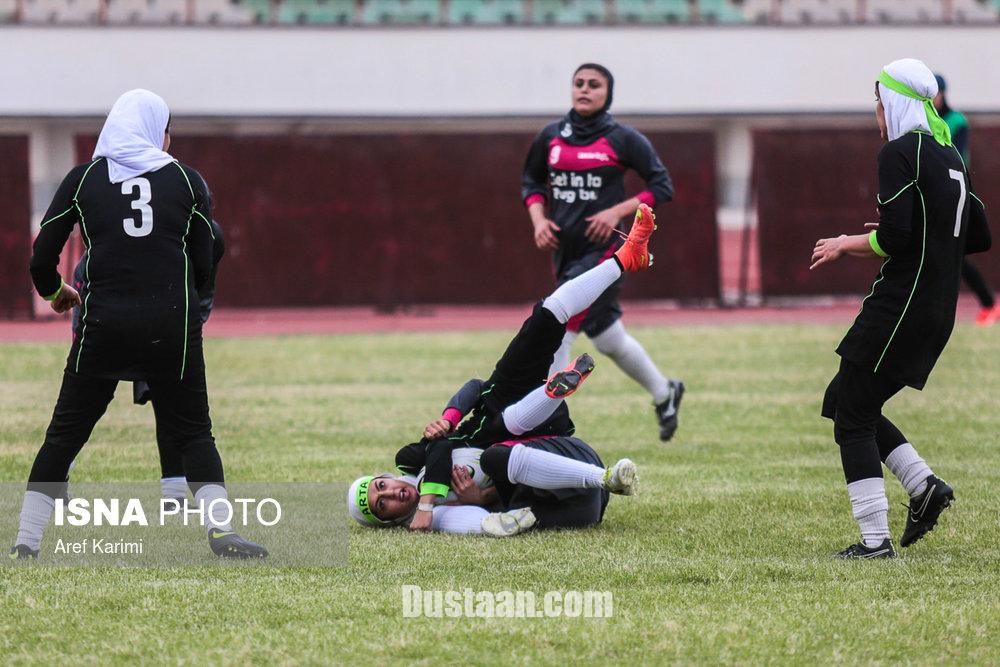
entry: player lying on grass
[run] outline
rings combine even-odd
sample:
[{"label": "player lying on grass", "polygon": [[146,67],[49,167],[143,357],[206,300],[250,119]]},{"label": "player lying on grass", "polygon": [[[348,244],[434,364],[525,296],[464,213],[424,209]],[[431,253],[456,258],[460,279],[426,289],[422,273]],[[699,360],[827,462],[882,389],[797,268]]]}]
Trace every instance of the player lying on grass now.
[{"label": "player lying on grass", "polygon": [[[398,488],[398,499],[410,513],[396,518],[396,524],[405,520],[414,531],[433,529],[434,505],[446,502],[452,480],[453,450],[461,446],[483,449],[493,444],[517,439],[524,442],[545,442],[539,438],[574,440],[555,454],[573,458],[579,456],[603,475],[603,464],[596,466],[600,459],[583,443],[571,438],[574,428],[563,399],[575,390],[594,366],[590,355],[582,355],[565,370],[557,373],[547,382],[548,369],[553,355],[561,343],[569,319],[586,308],[626,271],[641,271],[649,266],[652,258],[648,253],[648,239],[654,229],[654,218],[649,207],[641,204],[625,243],[615,254],[612,261],[605,262],[564,284],[536,307],[507,348],[487,381],[471,380],[453,397],[442,417],[426,427],[423,441],[402,448],[396,458],[398,471],[415,479],[421,469],[423,473],[413,491]],[[372,477],[356,479],[348,499],[349,506],[358,510],[362,521],[381,526],[377,505],[369,505],[371,491],[378,496],[386,482],[371,486]],[[508,480],[514,484],[524,481],[515,477]],[[470,410],[470,417],[454,428]],[[590,451],[582,455],[580,444]],[[563,487],[535,487],[549,490]]]},{"label": "player lying on grass", "polygon": [[880,272],[854,323],[837,348],[841,366],[826,391],[821,415],[833,420],[853,514],[860,527],[861,540],[837,554],[843,558],[894,558],[888,522],[888,506],[882,471],[883,462],[900,481],[912,499],[900,544],[906,548],[934,528],[941,513],[955,500],[952,488],[935,474],[902,433],[882,412],[884,404],[907,385],[921,390],[953,330],[963,256],[986,250],[992,245],[983,203],[974,195],[967,170],[945,124],[931,103],[938,90],[934,75],[920,60],[902,59],[885,66],[875,84],[876,118],[882,139],[886,141],[878,156],[878,223],[870,223],[871,233],[818,240],[814,250],[811,269],[846,255],[884,259]]}]

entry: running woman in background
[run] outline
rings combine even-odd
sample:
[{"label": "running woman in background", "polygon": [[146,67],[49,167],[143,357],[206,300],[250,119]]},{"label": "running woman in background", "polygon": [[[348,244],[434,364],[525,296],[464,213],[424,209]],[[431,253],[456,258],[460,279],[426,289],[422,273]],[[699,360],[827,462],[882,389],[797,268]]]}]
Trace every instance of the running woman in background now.
[{"label": "running woman in background", "polygon": [[905,386],[922,389],[953,329],[964,254],[987,251],[992,243],[982,202],[976,197],[961,158],[952,143],[949,129],[931,104],[938,87],[932,72],[919,60],[905,59],[892,62],[881,71],[876,84],[876,120],[885,143],[878,155],[878,223],[870,223],[871,233],[818,240],[813,253],[811,270],[846,255],[885,260],[858,317],[838,347],[841,366],[826,391],[821,415],[834,420],[834,437],[839,447],[853,514],[860,527],[861,540],[837,554],[842,558],[890,558],[896,555],[890,537],[882,462],[892,471],[912,498],[900,544],[905,548],[932,530],[943,510],[955,499],[952,488],[935,474],[897,427],[881,413],[885,403]]},{"label": "running woman in background", "polygon": [[[576,69],[571,86],[572,110],[561,120],[547,125],[531,144],[523,172],[522,197],[532,222],[536,248],[555,252],[555,274],[559,286],[610,258],[622,241],[616,232],[642,203],[652,207],[673,198],[671,178],[647,138],[632,128],[620,124],[608,113],[613,97],[614,78],[607,68],[587,62]],[[589,336],[599,352],[611,357],[618,366],[652,395],[662,441],[670,440],[678,427],[678,411],[684,390],[683,382],[664,377],[637,339],[628,334],[621,321],[622,311],[618,298],[623,279],[611,285],[589,309],[572,320],[550,369],[554,372],[568,365],[571,346],[581,330]],[[625,198],[624,174],[633,168],[648,186],[632,198]]]},{"label": "running woman in background", "polygon": [[[946,97],[946,81],[941,75],[935,74],[939,92],[934,98],[934,105],[941,117],[947,124],[951,133],[953,144],[961,155],[968,170],[970,164],[969,141],[969,124],[964,114],[950,107]],[[976,319],[976,324],[980,326],[990,326],[1000,320],[1000,306],[996,303],[993,291],[977,267],[966,258],[962,264],[962,278],[977,297],[981,307]]]},{"label": "running woman in background", "polygon": [[[198,292],[211,277],[213,244],[210,200],[203,178],[193,169],[179,163],[169,153],[169,111],[163,99],[145,89],[128,91],[115,102],[102,129],[92,161],[72,169],[57,190],[34,243],[30,269],[35,288],[59,314],[83,303],[79,329],[75,331],[54,413],[29,475],[16,541],[10,555],[14,559],[37,558],[43,533],[53,511],[55,498],[65,495],[69,466],[89,438],[121,380],[148,381],[154,396],[158,439],[181,452],[184,473],[196,501],[206,507],[227,497],[223,467],[212,433],[205,374]],[[207,516],[209,548],[219,556],[237,558],[265,557],[266,549],[235,534],[225,517]],[[66,239],[78,223],[87,248],[83,289],[79,292],[60,277],[57,267]]]}]

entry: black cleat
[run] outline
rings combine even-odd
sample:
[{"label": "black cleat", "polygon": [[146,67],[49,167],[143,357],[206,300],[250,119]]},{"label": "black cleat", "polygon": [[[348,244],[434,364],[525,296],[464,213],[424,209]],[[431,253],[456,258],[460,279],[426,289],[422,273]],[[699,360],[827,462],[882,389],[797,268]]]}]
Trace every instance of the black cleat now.
[{"label": "black cleat", "polygon": [[549,379],[546,385],[545,391],[548,396],[554,398],[566,398],[576,391],[595,368],[595,361],[591,355],[585,353],[580,355],[566,368],[553,374]]},{"label": "black cleat", "polygon": [[660,440],[666,442],[672,438],[678,427],[678,412],[685,389],[684,383],[678,380],[668,380],[670,391],[668,398],[660,404],[655,405],[655,411],[660,427]]},{"label": "black cleat", "polygon": [[39,551],[31,549],[27,546],[23,544],[17,544],[11,548],[9,555],[10,560],[38,560]]},{"label": "black cleat", "polygon": [[867,547],[862,540],[835,554],[837,558],[848,560],[857,559],[884,559],[895,558],[896,554],[894,550],[890,539],[886,538],[881,544],[876,547]]},{"label": "black cleat", "polygon": [[210,547],[217,556],[225,558],[243,559],[258,558],[266,558],[268,554],[266,548],[243,538],[234,532],[211,529],[208,534]]},{"label": "black cleat", "polygon": [[952,487],[942,480],[930,474],[926,479],[927,488],[920,496],[911,499],[908,510],[906,524],[899,543],[903,547],[907,547],[920,539],[934,528],[942,512],[954,502],[954,495]]}]

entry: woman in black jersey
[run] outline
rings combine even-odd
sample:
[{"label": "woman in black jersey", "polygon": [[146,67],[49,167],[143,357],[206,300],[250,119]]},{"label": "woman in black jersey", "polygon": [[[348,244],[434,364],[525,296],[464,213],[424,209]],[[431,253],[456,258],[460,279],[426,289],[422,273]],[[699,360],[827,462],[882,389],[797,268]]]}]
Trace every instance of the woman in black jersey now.
[{"label": "woman in black jersey", "polygon": [[[557,284],[563,284],[609,258],[622,241],[617,233],[625,220],[635,214],[640,202],[652,207],[673,198],[673,187],[669,175],[647,138],[632,128],[620,124],[608,113],[613,97],[614,80],[609,70],[599,64],[587,63],[577,68],[572,79],[572,110],[561,120],[547,125],[532,143],[525,162],[522,180],[522,197],[532,222],[536,247],[554,252]],[[581,330],[591,338],[597,350],[611,357],[617,365],[652,395],[662,440],[670,440],[677,427],[677,412],[685,388],[682,382],[665,378],[638,341],[626,332],[620,320],[622,313],[618,300],[622,280],[608,289],[589,310],[569,323],[567,334],[550,367],[553,372],[568,364],[572,343]],[[625,195],[624,174],[631,168],[646,182],[646,189],[627,199]]]},{"label": "woman in black jersey", "polygon": [[923,62],[903,58],[884,67],[876,84],[876,118],[885,144],[878,155],[878,223],[869,223],[870,233],[819,240],[814,248],[812,269],[846,255],[884,259],[881,269],[855,321],[837,349],[841,367],[825,393],[822,415],[834,421],[834,435],[840,450],[854,516],[861,528],[862,540],[837,554],[844,558],[887,558],[895,556],[887,520],[888,508],[881,465],[884,461],[912,497],[900,544],[905,548],[933,529],[940,515],[955,498],[951,487],[935,475],[898,428],[881,413],[884,404],[905,386],[922,389],[953,328],[964,255],[989,250],[991,241],[983,204],[973,192],[963,161],[953,144],[947,124],[938,116],[932,101],[937,92],[935,77]]},{"label": "woman in black jersey", "polygon": [[[81,308],[54,413],[30,473],[12,558],[36,558],[44,529],[52,513],[54,498],[64,495],[68,469],[112,399],[119,380],[145,380],[153,391],[158,440],[182,453],[184,472],[196,500],[207,506],[214,500],[227,498],[223,469],[211,430],[202,345],[202,323],[199,312],[199,292],[211,278],[213,266],[213,238],[209,191],[199,172],[176,161],[169,153],[169,111],[163,99],[148,91],[139,89],[121,95],[108,115],[91,162],[72,169],[57,190],[34,243],[30,267],[34,287],[60,314],[78,304]],[[267,556],[265,549],[236,535],[228,523],[206,516],[210,546],[217,555],[242,558]],[[81,292],[64,282],[57,270],[60,253],[71,231],[78,224],[87,248]]]}]

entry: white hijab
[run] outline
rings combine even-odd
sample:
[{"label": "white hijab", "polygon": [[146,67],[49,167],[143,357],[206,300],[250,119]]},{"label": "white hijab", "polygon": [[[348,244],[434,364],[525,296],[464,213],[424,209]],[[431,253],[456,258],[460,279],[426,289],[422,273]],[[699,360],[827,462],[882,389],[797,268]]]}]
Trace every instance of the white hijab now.
[{"label": "white hijab", "polygon": [[170,116],[168,107],[162,98],[148,90],[135,89],[125,93],[118,98],[108,115],[97,142],[93,158],[103,157],[107,159],[111,183],[118,183],[160,168],[175,160],[170,154],[162,150],[164,135]]},{"label": "white hijab", "polygon": [[[879,85],[879,93],[885,112],[889,141],[894,140],[917,128],[932,134],[924,104],[919,100],[908,97],[892,90],[884,85]],[[920,60],[907,58],[894,61],[883,68],[887,74],[897,81],[907,86],[920,95],[932,98],[938,93],[938,86],[932,71]]]}]

